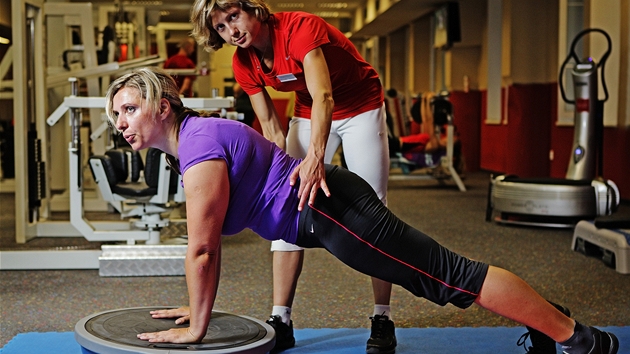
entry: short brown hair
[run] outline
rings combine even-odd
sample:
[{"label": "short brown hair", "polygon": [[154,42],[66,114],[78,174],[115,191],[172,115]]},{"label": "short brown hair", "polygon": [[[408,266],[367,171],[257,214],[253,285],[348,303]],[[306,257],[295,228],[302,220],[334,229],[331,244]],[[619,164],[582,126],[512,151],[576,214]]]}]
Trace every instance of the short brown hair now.
[{"label": "short brown hair", "polygon": [[210,17],[214,11],[227,11],[231,8],[238,7],[247,12],[255,15],[258,20],[264,23],[269,19],[271,12],[268,6],[264,0],[196,0],[192,6],[191,15],[191,22],[193,26],[192,34],[198,44],[203,46],[206,51],[212,49],[217,50],[221,48],[225,42],[212,26]]}]

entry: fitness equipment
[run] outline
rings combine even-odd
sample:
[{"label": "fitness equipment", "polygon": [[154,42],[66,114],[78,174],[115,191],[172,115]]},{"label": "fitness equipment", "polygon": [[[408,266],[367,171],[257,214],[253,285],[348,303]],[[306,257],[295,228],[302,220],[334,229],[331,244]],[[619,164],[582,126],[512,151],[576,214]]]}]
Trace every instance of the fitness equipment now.
[{"label": "fitness equipment", "polygon": [[[161,214],[172,210],[169,204],[170,202],[179,203],[184,201],[183,191],[178,181],[177,175],[167,164],[164,153],[157,149],[149,148],[146,154],[146,161],[143,162],[140,152],[123,149],[114,149],[107,151],[105,155],[94,155],[89,158],[89,164],[95,180],[103,198],[119,212],[122,218],[140,217],[133,221],[133,225],[141,229],[147,229],[150,234],[146,244],[158,244],[160,240],[160,229],[168,225],[168,220],[163,219]],[[174,198],[175,194],[180,198]]]},{"label": "fitness equipment", "polygon": [[[186,249],[186,245],[162,245],[160,239],[161,229],[169,225],[170,220],[161,216],[165,213],[171,213],[185,198],[182,187],[178,182],[177,174],[167,164],[164,152],[149,147],[144,163],[140,152],[129,149],[114,149],[107,151],[105,155],[94,155],[89,158],[89,165],[103,198],[119,212],[121,217],[129,220],[129,226],[145,232],[149,236],[144,245],[101,245],[102,253],[99,257],[99,276],[150,276],[185,275],[184,261]],[[128,243],[136,243],[131,238]]]},{"label": "fitness equipment", "polygon": [[[491,179],[486,217],[487,222],[491,220],[494,210],[501,214],[493,220],[503,224],[519,224],[552,227],[572,227],[581,219],[592,219],[597,216],[613,214],[619,204],[619,190],[613,181],[596,178],[596,173],[601,177],[603,169],[603,103],[609,98],[604,76],[604,67],[612,48],[610,36],[601,29],[587,29],[580,32],[572,42],[569,54],[561,66],[559,83],[563,100],[568,103],[575,104],[575,117],[573,147],[565,179],[549,178],[521,178],[511,175],[501,175]],[[603,34],[607,41],[609,47],[597,65],[592,58],[580,60],[575,52],[576,45],[583,36],[592,32]],[[572,58],[577,62],[571,73],[573,78],[575,98],[571,100],[566,97],[563,81],[563,75],[566,65]],[[604,101],[598,99],[598,83],[597,72],[601,68],[601,80],[605,95]]]},{"label": "fitness equipment", "polygon": [[[51,191],[54,180],[50,177],[60,175],[53,172],[57,166],[61,167],[61,174],[66,175],[65,161],[58,159],[53,163],[52,156],[59,156],[53,148],[65,149],[66,132],[62,130],[62,135],[58,134],[52,139],[47,119],[49,99],[52,89],[62,85],[68,85],[68,77],[76,77],[85,79],[88,95],[95,97],[100,96],[98,85],[99,77],[111,75],[123,70],[123,67],[115,63],[97,66],[96,51],[94,44],[94,27],[92,23],[92,3],[47,3],[35,0],[12,0],[13,40],[11,49],[13,70],[13,94],[14,98],[16,175],[26,177],[15,182],[16,204],[16,243],[23,243],[35,237],[58,237],[81,236],[67,221],[52,221],[51,213],[56,197]],[[74,72],[55,72],[44,67],[46,54],[55,55],[55,49],[60,55],[64,47],[62,42],[46,46],[45,33],[61,32],[71,25],[80,26],[84,50],[85,69]],[[100,130],[102,106],[90,108],[90,121],[93,132]],[[101,138],[92,143],[92,150],[96,153],[103,153],[105,149],[105,139]],[[135,66],[150,65],[145,59],[125,66],[124,70],[130,70]],[[51,18],[55,19],[63,18],[63,27],[55,26],[59,21],[47,26]],[[36,155],[37,160],[31,160],[24,157]],[[57,111],[60,119],[66,111]],[[27,177],[38,176],[35,180]],[[67,208],[68,198],[65,202]]]},{"label": "fitness equipment", "polygon": [[[69,163],[70,222],[41,220],[33,220],[30,232],[32,237],[50,236],[83,237],[90,241],[101,242],[106,241],[125,242],[132,245],[139,241],[157,240],[154,230],[131,227],[129,221],[97,221],[89,220],[84,217],[84,201],[83,169],[81,155],[81,135],[79,131],[81,110],[85,108],[103,109],[105,105],[105,97],[77,97],[73,95],[65,98],[63,102],[46,121],[50,125],[55,125],[69,110],[72,135],[69,150]],[[170,260],[174,257],[173,248],[179,245],[120,246],[113,245],[104,245],[101,250],[72,249],[31,251],[0,251],[0,269],[99,269],[100,258],[114,254],[121,259],[143,262],[148,259],[158,262],[160,258]],[[186,98],[181,100],[187,107],[212,110],[229,108],[233,106],[233,97],[219,97],[215,98]],[[122,272],[118,270],[114,275],[154,275],[136,271],[136,265]],[[177,257],[183,258],[185,251],[185,244],[177,249]],[[19,221],[16,216],[16,235],[19,236]],[[181,270],[167,275],[183,274]],[[16,210],[20,201],[16,194]],[[162,255],[156,258],[156,251]],[[167,246],[163,251],[161,246]],[[73,78],[74,86],[77,81]]]},{"label": "fitness equipment", "polygon": [[174,319],[153,319],[150,314],[151,310],[166,309],[162,307],[140,307],[107,311],[88,316],[80,320],[75,326],[75,339],[81,346],[84,353],[102,353],[113,354],[130,353],[177,354],[194,352],[213,353],[226,353],[259,354],[269,352],[275,344],[275,331],[271,326],[263,322],[247,316],[239,316],[224,312],[213,311],[211,320],[206,335],[201,343],[193,344],[151,343],[136,338],[137,333],[164,331],[175,327],[184,328],[189,324],[175,325]]},{"label": "fitness equipment", "polygon": [[583,220],[578,222],[575,228],[572,242],[571,249],[589,256],[601,259],[606,265],[614,269],[621,274],[630,274],[630,220],[605,220],[603,219],[592,221]]},{"label": "fitness equipment", "polygon": [[[146,244],[160,244],[160,229],[168,225],[169,220],[162,218],[161,214],[172,211],[173,207],[184,201],[184,194],[176,174],[167,164],[164,153],[156,149],[151,148],[147,152],[144,164],[139,152],[121,149],[114,149],[107,151],[105,155],[94,155],[89,158],[89,165],[102,196],[114,209],[120,213],[121,218],[130,219],[131,225],[140,230],[147,230]],[[127,244],[135,244],[135,240],[130,234]],[[79,230],[83,230],[83,225],[79,223],[74,223]],[[82,234],[89,234],[91,230],[84,230]]]},{"label": "fitness equipment", "polygon": [[[454,164],[455,147],[454,138],[453,111],[452,103],[448,99],[448,92],[444,91],[434,97],[432,104],[434,112],[435,127],[446,125],[446,133],[447,137],[446,152],[440,151],[435,154],[422,154],[425,158],[425,164],[421,166],[413,162],[406,159],[401,155],[390,158],[390,167],[395,168],[399,167],[404,172],[401,174],[390,174],[389,180],[407,180],[434,179],[442,184],[448,179],[452,179],[456,184],[460,191],[465,192],[466,188]],[[412,173],[412,170],[419,167],[423,167],[428,168],[428,173]]]},{"label": "fitness equipment", "polygon": [[13,99],[13,81],[5,78],[9,75],[7,75],[10,71],[12,63],[13,54],[12,53],[12,46],[10,46],[4,56],[0,61],[0,99]]},{"label": "fitness equipment", "polygon": [[[149,239],[147,230],[133,230],[134,235],[124,235],[120,228],[129,229],[129,222],[103,221],[86,221],[83,217],[83,210],[93,210],[94,204],[107,209],[107,203],[89,194],[91,190],[81,183],[82,173],[86,166],[80,155],[87,156],[88,145],[94,154],[104,154],[107,148],[106,136],[107,124],[102,113],[105,106],[105,99],[100,97],[99,78],[122,74],[137,67],[156,65],[162,61],[160,57],[140,58],[120,63],[97,64],[94,34],[92,3],[50,3],[37,0],[11,0],[13,38],[11,52],[13,70],[13,95],[15,123],[15,175],[23,178],[15,180],[15,230],[17,243],[24,243],[37,237],[83,237],[91,241],[145,241]],[[98,269],[101,250],[72,247],[56,247],[52,249],[38,250],[0,251],[0,269]],[[46,54],[55,55],[64,49],[63,43],[47,44],[46,33],[61,33],[69,25],[80,26],[84,50],[85,69],[69,72],[65,71],[54,73],[44,67]],[[69,79],[74,77],[85,82],[89,97],[67,96],[49,117],[49,89],[68,84]],[[192,108],[213,110],[233,107],[233,97],[212,98],[192,98],[183,100],[185,105]],[[71,125],[68,120],[62,120],[70,110],[81,113],[88,112],[91,129],[90,141],[81,142],[81,127],[84,123],[82,118],[71,118],[76,123],[72,129],[63,128]],[[53,219],[52,212],[55,200],[66,198],[62,201],[74,216],[74,221]],[[53,176],[63,175],[75,180],[60,183],[62,188],[66,188],[63,195],[52,193]],[[56,133],[51,138],[51,127],[61,120],[61,134]],[[74,144],[69,154],[57,152],[51,148],[68,149],[68,140]],[[62,18],[62,22],[46,23],[49,16]],[[8,62],[3,59],[0,69],[4,72]],[[62,173],[52,173],[54,165]],[[54,25],[63,22],[62,28]],[[75,225],[79,225],[85,232],[79,230]],[[63,156],[70,156],[67,163]],[[7,81],[1,81],[4,88]]]}]

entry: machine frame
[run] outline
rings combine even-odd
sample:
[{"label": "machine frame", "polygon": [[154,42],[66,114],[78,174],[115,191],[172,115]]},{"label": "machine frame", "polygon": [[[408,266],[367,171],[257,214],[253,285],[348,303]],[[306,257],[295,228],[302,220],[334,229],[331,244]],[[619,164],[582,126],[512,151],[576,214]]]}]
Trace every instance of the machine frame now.
[{"label": "machine frame", "polygon": [[[620,194],[615,182],[598,177],[603,173],[603,104],[609,97],[604,76],[605,63],[612,49],[611,38],[605,31],[595,28],[582,30],[573,40],[569,54],[561,66],[559,77],[561,95],[564,101],[575,105],[574,116],[574,136],[571,156],[565,179],[549,178],[519,178],[515,176],[501,175],[491,179],[486,216],[487,221],[491,221],[493,212],[497,211],[500,215],[493,219],[498,223],[548,227],[573,228],[578,221],[614,213],[619,203]],[[576,45],[583,36],[592,32],[600,33],[607,39],[608,50],[603,54],[598,64],[591,58],[582,61],[575,52]],[[572,58],[577,62],[571,72],[573,79],[575,96],[573,100],[567,98],[562,82],[565,67]],[[598,69],[601,74],[602,84],[605,95],[604,101],[598,99]]]},{"label": "machine frame", "polygon": [[[96,49],[94,43],[94,28],[92,24],[92,8],[90,3],[47,3],[37,0],[12,0],[13,45],[10,51],[13,67],[13,95],[15,118],[15,171],[20,180],[15,182],[15,226],[17,243],[24,243],[38,237],[85,237],[89,240],[127,240],[131,237],[121,237],[115,225],[110,234],[92,238],[70,221],[50,220],[52,196],[49,180],[50,168],[53,162],[49,147],[52,142],[49,127],[57,123],[71,109],[86,109],[90,111],[90,123],[93,133],[90,137],[93,145],[93,154],[103,154],[106,148],[104,140],[106,124],[101,113],[104,108],[104,98],[100,97],[99,77],[120,74],[138,67],[160,64],[163,60],[157,56],[132,60],[122,63],[111,63],[98,66],[96,60]],[[45,19],[49,16],[63,16],[65,20],[81,26],[85,56],[85,69],[47,76],[45,68]],[[0,251],[0,269],[97,269],[100,250],[85,250],[73,248],[63,248],[54,250],[40,250]],[[70,76],[85,80],[90,97],[66,97],[61,105],[48,118],[48,88],[66,85]],[[233,98],[216,98],[184,99],[184,103],[191,108],[220,109],[233,107]],[[71,214],[78,213],[82,217],[86,199],[76,180],[71,180],[68,187]],[[36,152],[38,160],[38,170],[36,175],[40,180],[35,188],[29,188],[29,170],[34,170],[28,155],[33,153],[31,143],[33,132],[40,150]],[[69,171],[71,179],[78,178],[78,171],[83,169],[83,163],[78,160],[78,150],[71,145]],[[29,206],[29,198],[34,197],[33,192],[38,194],[38,204]],[[95,230],[105,226],[96,222],[90,227]],[[142,234],[135,239],[142,240],[149,237]],[[81,139],[80,135],[73,135],[73,139]],[[6,67],[7,61],[3,60],[2,68]]]}]

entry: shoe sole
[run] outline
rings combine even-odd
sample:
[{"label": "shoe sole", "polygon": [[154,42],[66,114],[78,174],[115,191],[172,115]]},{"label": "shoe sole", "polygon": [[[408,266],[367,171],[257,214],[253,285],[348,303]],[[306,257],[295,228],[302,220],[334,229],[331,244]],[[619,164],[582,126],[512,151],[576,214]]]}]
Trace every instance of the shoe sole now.
[{"label": "shoe sole", "polygon": [[292,342],[285,342],[280,345],[279,344],[278,342],[277,342],[270,352],[271,354],[281,352],[294,347],[295,345],[295,340],[294,337]]},{"label": "shoe sole", "polygon": [[366,350],[366,354],[394,354],[396,349],[397,343],[395,340],[391,348],[385,348],[385,349],[377,347],[373,347],[367,346]]},{"label": "shoe sole", "polygon": [[604,334],[606,334],[608,337],[610,341],[610,347],[608,353],[605,354],[617,354],[619,347],[619,343],[618,339],[614,334],[606,332],[601,333]]},{"label": "shoe sole", "polygon": [[366,354],[394,354],[395,352],[395,348],[390,350],[382,350],[378,348],[369,348],[367,349],[366,350]]}]

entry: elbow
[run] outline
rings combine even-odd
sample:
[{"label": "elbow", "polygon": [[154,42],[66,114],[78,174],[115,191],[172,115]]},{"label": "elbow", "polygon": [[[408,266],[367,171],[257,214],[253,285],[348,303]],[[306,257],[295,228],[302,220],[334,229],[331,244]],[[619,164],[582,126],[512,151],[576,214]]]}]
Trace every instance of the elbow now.
[{"label": "elbow", "polygon": [[328,107],[330,107],[331,111],[334,106],[334,100],[332,96],[332,94],[330,94],[326,99],[326,100]]},{"label": "elbow", "polygon": [[191,270],[193,269],[196,274],[202,275],[207,274],[217,268],[220,261],[220,250],[214,250],[212,251],[198,251],[188,255],[186,262],[191,266]]},{"label": "elbow", "polygon": [[220,244],[207,244],[209,245],[204,245],[198,248],[197,248],[195,253],[197,257],[201,257],[212,258],[217,256],[220,252]]},{"label": "elbow", "polygon": [[318,100],[325,107],[329,110],[332,111],[332,110],[334,106],[334,101],[332,93],[333,92],[326,92],[322,93]]},{"label": "elbow", "polygon": [[188,254],[191,258],[199,261],[206,262],[210,262],[215,259],[220,255],[220,244],[213,245],[209,244],[204,245],[200,245],[196,247],[189,245]]},{"label": "elbow", "polygon": [[201,249],[200,249],[196,252],[198,257],[202,257],[200,256],[207,257],[212,257],[218,254],[218,249],[215,247],[211,247],[205,248],[205,247]]}]

